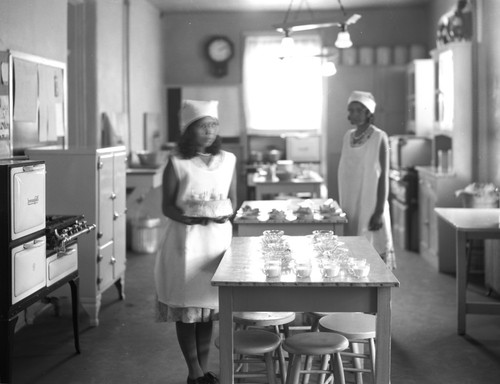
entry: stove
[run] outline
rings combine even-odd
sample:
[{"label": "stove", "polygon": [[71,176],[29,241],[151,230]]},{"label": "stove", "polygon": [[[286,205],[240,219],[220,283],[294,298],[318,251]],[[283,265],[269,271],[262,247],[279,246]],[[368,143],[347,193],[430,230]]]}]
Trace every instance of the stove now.
[{"label": "stove", "polygon": [[389,174],[390,190],[390,201],[394,240],[401,248],[416,252],[419,250],[418,197],[418,173],[416,169],[412,167],[407,168],[391,169]]},{"label": "stove", "polygon": [[55,252],[65,252],[68,246],[73,243],[78,237],[91,231],[96,229],[96,224],[88,224],[83,215],[50,215],[46,217],[46,225],[45,230],[47,254]]}]

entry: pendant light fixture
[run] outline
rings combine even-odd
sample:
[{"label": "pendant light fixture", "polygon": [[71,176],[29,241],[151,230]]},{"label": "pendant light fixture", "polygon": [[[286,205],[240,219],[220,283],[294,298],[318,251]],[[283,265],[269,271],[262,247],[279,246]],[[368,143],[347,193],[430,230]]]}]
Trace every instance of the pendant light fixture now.
[{"label": "pendant light fixture", "polygon": [[[347,29],[347,25],[353,24],[359,20],[361,16],[357,14],[354,14],[343,23],[339,24],[340,29],[335,42],[335,46],[340,49],[350,48],[353,44],[349,33]],[[348,17],[347,16],[346,12],[340,0],[338,0],[339,5],[344,17]]]},{"label": "pendant light fixture", "polygon": [[[317,19],[313,17],[309,20],[305,21],[297,21],[299,20],[290,21],[289,19],[293,6],[294,0],[290,0],[290,3],[284,19],[283,23],[274,26],[278,32],[284,33],[285,35],[282,42],[282,46],[290,47],[291,34],[293,32],[298,32],[310,30],[324,29],[336,26],[341,30],[338,33],[335,45],[338,48],[343,49],[351,47],[353,44],[348,30],[348,26],[357,22],[362,16],[358,14],[354,14],[348,17],[341,0],[338,0],[339,6],[345,21],[341,22],[337,22],[330,19]],[[304,3],[311,16],[312,16],[312,11],[307,2],[307,0],[300,0],[301,3],[298,9],[296,15]]]},{"label": "pendant light fixture", "polygon": [[342,26],[337,36],[337,38],[335,42],[335,46],[340,49],[350,48],[353,44],[349,33],[346,26]]}]

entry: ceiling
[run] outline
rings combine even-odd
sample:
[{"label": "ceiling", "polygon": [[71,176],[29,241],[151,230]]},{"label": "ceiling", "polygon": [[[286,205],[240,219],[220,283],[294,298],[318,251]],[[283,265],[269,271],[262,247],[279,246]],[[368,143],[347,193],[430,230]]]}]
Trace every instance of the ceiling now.
[{"label": "ceiling", "polygon": [[[163,12],[186,12],[201,11],[205,12],[210,11],[216,12],[225,11],[286,11],[290,5],[290,1],[293,1],[293,10],[301,9],[306,10],[309,8],[313,10],[336,10],[340,9],[338,0],[148,0]],[[426,3],[430,0],[342,0],[342,4],[347,11],[350,9],[375,7],[402,6],[406,6]]]}]

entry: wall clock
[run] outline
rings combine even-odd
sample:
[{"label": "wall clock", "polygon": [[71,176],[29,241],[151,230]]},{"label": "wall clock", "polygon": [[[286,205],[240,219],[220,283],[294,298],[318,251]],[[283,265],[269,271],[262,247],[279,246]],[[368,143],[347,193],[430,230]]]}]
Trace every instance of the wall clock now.
[{"label": "wall clock", "polygon": [[234,45],[228,37],[218,35],[220,36],[213,36],[206,41],[205,49],[205,53],[211,67],[212,74],[216,77],[222,77],[227,75],[227,65],[230,60],[234,55]]}]

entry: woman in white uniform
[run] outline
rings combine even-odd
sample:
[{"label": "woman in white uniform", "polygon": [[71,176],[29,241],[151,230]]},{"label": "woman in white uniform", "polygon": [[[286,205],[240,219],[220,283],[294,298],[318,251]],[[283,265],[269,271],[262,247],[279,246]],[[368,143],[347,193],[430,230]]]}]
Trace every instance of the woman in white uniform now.
[{"label": "woman in white uniform", "polygon": [[344,135],[341,157],[338,172],[339,198],[341,207],[347,214],[348,223],[345,229],[345,235],[359,235],[366,236],[391,270],[396,268],[396,263],[392,236],[388,197],[389,148],[387,134],[373,124],[373,116],[375,111],[376,103],[372,94],[368,92],[354,91],[348,99],[348,120],[354,127]]},{"label": "woman in white uniform", "polygon": [[216,101],[207,101],[185,100],[181,108],[181,135],[176,152],[170,158],[163,175],[163,199],[162,208],[167,220],[164,243],[162,249],[158,252],[155,264],[155,281],[157,297],[157,321],[176,321],[177,338],[188,367],[188,384],[209,384],[218,383],[216,376],[207,369],[209,351],[211,344],[213,322],[218,312],[218,291],[216,287],[211,286],[211,279],[225,250],[229,247],[232,236],[232,226],[228,216],[211,219],[196,217],[189,217],[185,215],[187,204],[193,193],[212,194],[222,199],[230,198],[234,212],[236,202],[235,167],[236,159],[233,154],[220,149],[218,114]]}]

